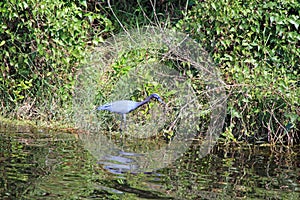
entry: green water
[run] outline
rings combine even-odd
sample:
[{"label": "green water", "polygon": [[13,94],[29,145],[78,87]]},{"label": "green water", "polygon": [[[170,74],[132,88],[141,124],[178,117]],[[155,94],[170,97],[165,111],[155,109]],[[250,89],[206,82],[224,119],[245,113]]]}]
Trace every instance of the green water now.
[{"label": "green water", "polygon": [[21,126],[9,126],[0,122],[0,199],[299,199],[300,193],[300,147],[298,146],[287,149],[279,146],[274,147],[252,146],[222,147],[216,145],[214,152],[200,159],[197,152],[198,145],[192,146],[186,154],[167,167],[151,172],[129,173],[124,170],[130,163],[124,152],[115,158],[118,162],[107,165],[103,164],[87,149],[83,141],[74,135]]}]

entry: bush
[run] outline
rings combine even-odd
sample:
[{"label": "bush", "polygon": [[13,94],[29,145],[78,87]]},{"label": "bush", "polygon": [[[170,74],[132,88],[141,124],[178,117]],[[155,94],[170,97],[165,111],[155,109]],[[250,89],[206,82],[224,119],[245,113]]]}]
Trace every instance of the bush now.
[{"label": "bush", "polygon": [[[299,87],[300,39],[299,29],[300,19],[300,4],[294,0],[283,0],[275,2],[219,0],[193,1],[159,1],[155,10],[147,0],[136,3],[121,1],[112,1],[111,7],[104,1],[82,1],[42,0],[8,1],[0,2],[0,17],[2,23],[0,27],[1,69],[0,81],[1,97],[1,114],[21,118],[35,119],[40,118],[47,120],[52,119],[60,120],[57,115],[70,106],[76,72],[79,67],[85,63],[86,54],[91,46],[96,46],[113,28],[117,32],[123,28],[119,26],[119,20],[126,28],[134,28],[143,24],[155,23],[159,24],[163,21],[168,25],[176,24],[177,28],[188,33],[201,43],[208,50],[220,69],[227,84],[229,93],[227,123],[224,132],[226,139],[234,138],[241,139],[267,140],[274,143],[287,141],[291,143],[297,139],[300,121],[299,99],[300,93]],[[112,22],[103,13],[111,17]],[[184,18],[177,23],[180,17]],[[119,19],[115,19],[115,14]],[[113,14],[110,9],[114,10]]]},{"label": "bush", "polygon": [[227,124],[225,135],[228,139],[232,134],[239,138],[263,139],[273,143],[287,141],[291,143],[298,137],[300,118],[299,102],[300,92],[299,88],[300,38],[299,30],[300,18],[300,4],[293,0],[285,0],[273,2],[256,1],[248,0],[243,2],[239,1],[223,0],[219,1],[213,0],[199,2],[191,9],[186,17],[177,24],[178,28],[192,34],[196,40],[200,41],[210,53],[223,73],[224,78],[228,84],[228,90],[229,94]]},{"label": "bush", "polygon": [[0,39],[1,53],[0,57],[1,67],[0,83],[1,91],[1,115],[7,115],[10,113],[14,117],[31,119],[36,118],[41,118],[52,119],[56,117],[59,110],[63,110],[70,101],[75,78],[74,75],[78,67],[84,63],[85,53],[88,46],[97,45],[102,39],[101,34],[107,32],[112,28],[111,23],[103,14],[89,11],[85,1],[42,0],[27,0],[21,1],[11,0],[0,3],[1,14]]}]

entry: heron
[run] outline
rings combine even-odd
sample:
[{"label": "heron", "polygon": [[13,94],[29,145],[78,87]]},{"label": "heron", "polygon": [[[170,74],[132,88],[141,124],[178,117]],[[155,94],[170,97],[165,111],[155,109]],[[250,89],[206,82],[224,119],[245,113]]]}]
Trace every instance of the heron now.
[{"label": "heron", "polygon": [[[158,94],[153,93],[144,100],[143,101],[137,102],[129,100],[120,100],[116,101],[100,106],[95,109],[100,110],[105,110],[116,113],[121,114],[123,119],[124,127],[126,127],[126,114],[130,113],[130,112],[135,110],[145,104],[149,102],[153,98],[157,100],[164,105],[165,105],[165,103],[160,97]],[[122,121],[120,127],[122,131]]]}]

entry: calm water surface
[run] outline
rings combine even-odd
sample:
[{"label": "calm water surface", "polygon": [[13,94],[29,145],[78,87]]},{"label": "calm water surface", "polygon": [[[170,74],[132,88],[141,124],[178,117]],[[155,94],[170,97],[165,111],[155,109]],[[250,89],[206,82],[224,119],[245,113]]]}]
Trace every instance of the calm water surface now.
[{"label": "calm water surface", "polygon": [[281,147],[248,146],[226,147],[216,146],[214,152],[200,159],[197,152],[199,148],[196,144],[183,156],[179,158],[168,167],[151,172],[130,173],[126,170],[131,164],[131,158],[138,155],[121,152],[116,156],[107,155],[110,159],[115,161],[108,164],[98,160],[76,135],[21,126],[10,126],[0,122],[0,199],[233,199],[300,199],[300,147],[296,146],[289,149]]}]

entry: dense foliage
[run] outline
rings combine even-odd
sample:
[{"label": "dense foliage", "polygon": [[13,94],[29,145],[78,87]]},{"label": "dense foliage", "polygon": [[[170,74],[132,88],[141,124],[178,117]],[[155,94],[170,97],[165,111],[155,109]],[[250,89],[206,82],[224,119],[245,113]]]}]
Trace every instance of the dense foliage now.
[{"label": "dense foliage", "polygon": [[268,2],[247,0],[248,1],[237,1],[225,0],[219,1],[212,0],[197,3],[178,25],[182,29],[191,34],[209,50],[218,67],[222,69],[223,76],[229,87],[228,115],[225,134],[228,138],[232,134],[259,139],[267,139],[271,142],[280,142],[284,138],[290,142],[297,137],[300,121],[299,99],[300,95],[299,85],[300,71],[300,36],[299,31],[300,17],[300,5],[298,1],[291,0],[273,1]]},{"label": "dense foliage", "polygon": [[16,1],[8,1],[0,2],[1,14],[0,40],[1,52],[0,56],[1,68],[0,83],[1,91],[1,110],[2,114],[10,114],[15,117],[22,118],[34,118],[51,119],[55,118],[57,112],[68,103],[71,97],[72,89],[74,82],[74,75],[77,69],[84,61],[86,48],[91,44],[97,44],[101,41],[102,37],[111,27],[110,22],[105,16],[95,12],[94,13],[87,10],[87,5],[83,2],[55,0],[55,1],[44,0],[42,1],[34,0]]},{"label": "dense foliage", "polygon": [[222,72],[223,77],[228,86],[228,112],[224,134],[227,139],[241,138],[266,139],[270,142],[287,141],[291,142],[298,137],[300,119],[299,100],[300,92],[299,88],[300,38],[299,30],[300,18],[300,4],[295,0],[284,0],[273,2],[254,1],[250,0],[242,1],[225,0],[191,1],[158,1],[153,5],[155,1],[141,0],[134,3],[130,1],[82,1],[42,0],[6,1],[0,2],[0,46],[1,50],[0,61],[1,115],[19,118],[50,120],[59,120],[57,113],[68,108],[71,102],[76,70],[85,63],[85,56],[89,48],[98,45],[103,39],[107,37],[110,31],[119,32],[125,27],[130,28],[147,24],[156,24],[174,27],[187,33],[201,43],[209,52]]}]

